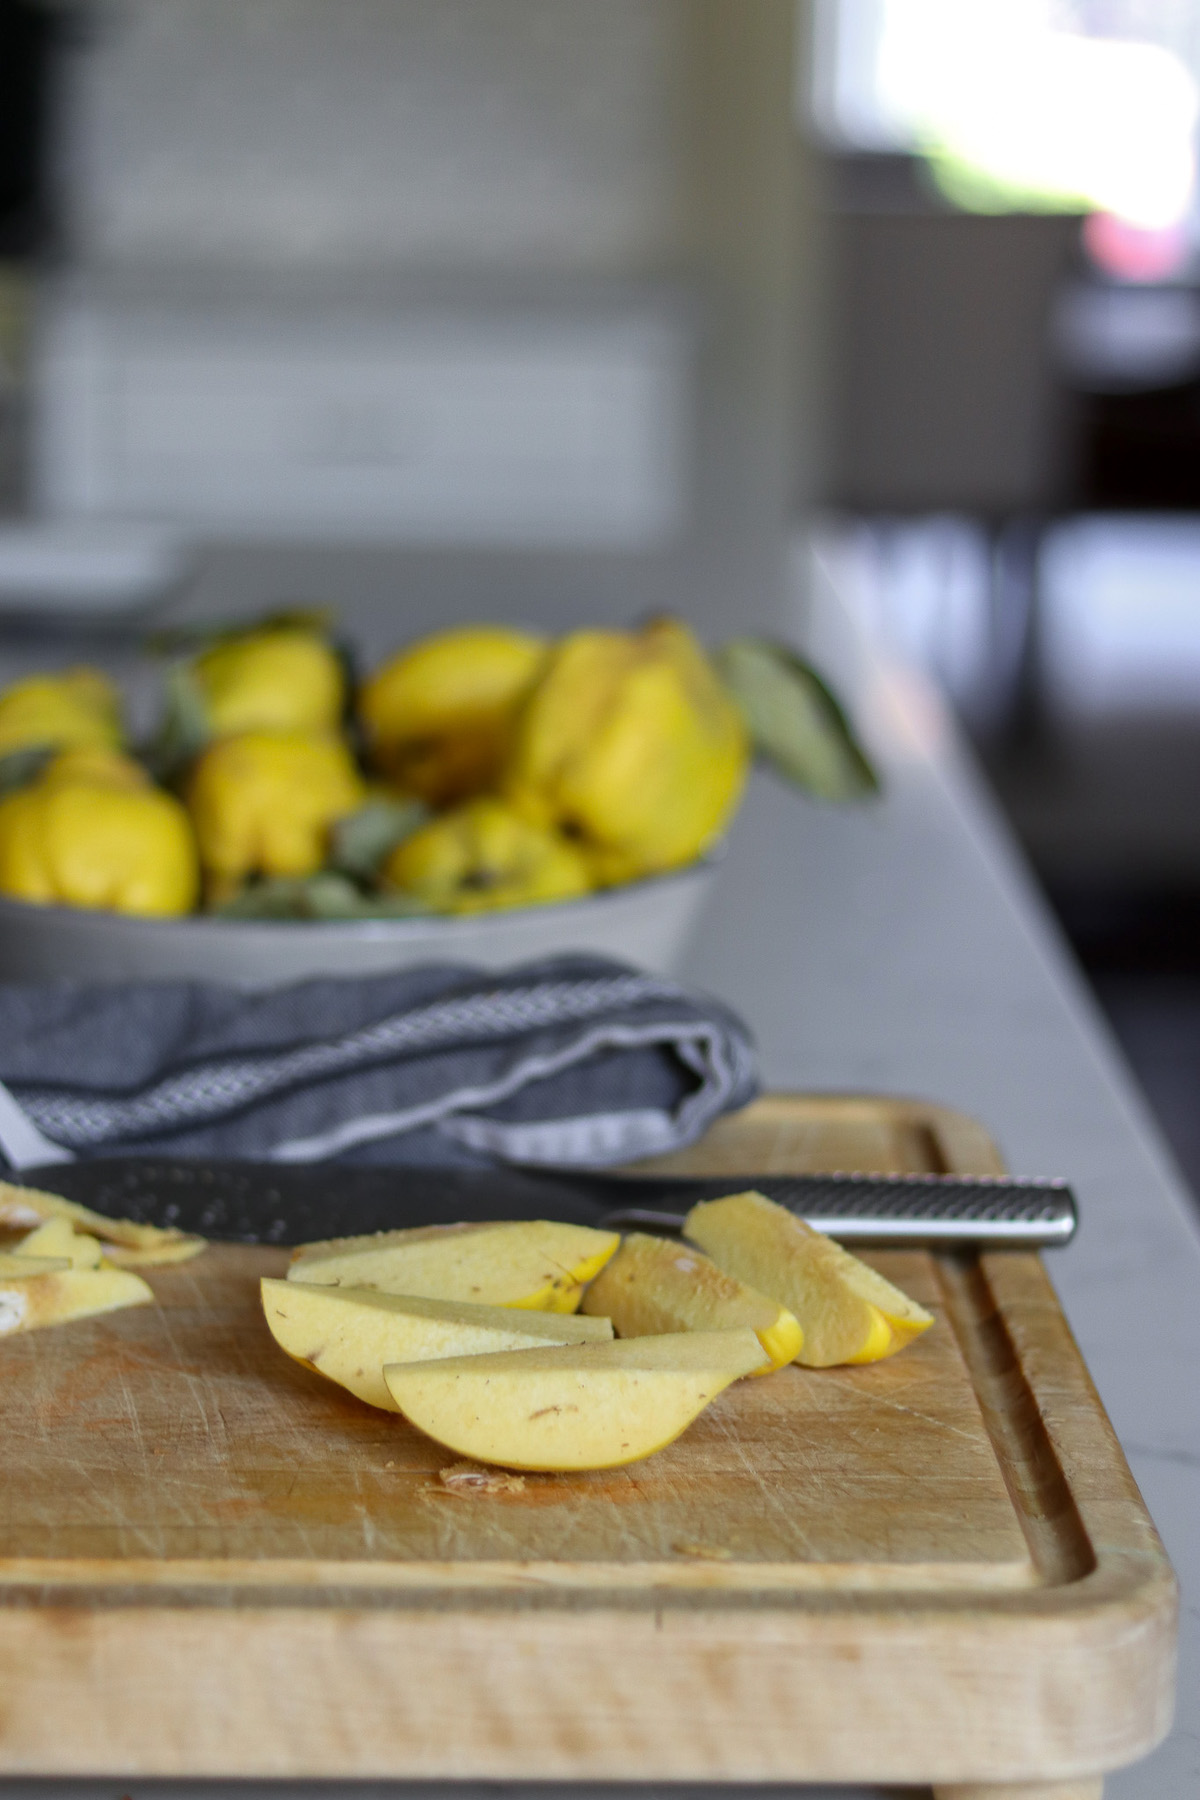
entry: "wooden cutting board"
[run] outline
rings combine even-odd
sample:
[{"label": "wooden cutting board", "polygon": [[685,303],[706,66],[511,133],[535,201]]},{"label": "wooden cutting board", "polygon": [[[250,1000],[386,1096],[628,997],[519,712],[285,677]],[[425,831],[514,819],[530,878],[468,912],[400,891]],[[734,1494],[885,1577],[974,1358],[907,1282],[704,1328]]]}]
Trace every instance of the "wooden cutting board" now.
[{"label": "wooden cutting board", "polygon": [[[1037,1257],[1009,1252],[955,1259],[912,1251],[869,1258],[936,1315],[936,1327],[898,1357],[872,1367],[787,1371],[729,1389],[674,1446],[624,1470],[459,1486],[450,1455],[395,1416],[372,1410],[287,1360],[266,1333],[257,1299],[258,1277],[283,1272],[286,1253],[216,1245],[192,1263],[149,1273],[159,1304],[0,1342],[0,1774],[933,1782],[941,1795],[976,1795],[1036,1781],[1061,1798],[1099,1794],[1099,1775],[1146,1752],[1167,1730],[1172,1696],[1175,1590],[1169,1566]],[[655,1165],[710,1171],[844,1169],[998,1172],[998,1152],[976,1124],[948,1110],[903,1101],[776,1095],[719,1124],[699,1147]]]}]

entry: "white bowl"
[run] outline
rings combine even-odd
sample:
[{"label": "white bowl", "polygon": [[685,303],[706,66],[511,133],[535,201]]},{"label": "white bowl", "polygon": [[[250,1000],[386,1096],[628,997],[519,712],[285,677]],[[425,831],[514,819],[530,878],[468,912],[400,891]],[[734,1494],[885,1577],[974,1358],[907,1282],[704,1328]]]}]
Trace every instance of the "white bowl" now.
[{"label": "white bowl", "polygon": [[331,922],[247,921],[201,916],[155,921],[95,910],[39,906],[0,898],[0,979],[67,979],[96,981],[205,979],[249,990],[271,987],[315,976],[360,976],[435,962],[460,962],[498,968],[548,954],[581,951],[611,956],[660,974],[674,971],[715,872],[712,858],[685,869],[571,901],[468,917]]}]

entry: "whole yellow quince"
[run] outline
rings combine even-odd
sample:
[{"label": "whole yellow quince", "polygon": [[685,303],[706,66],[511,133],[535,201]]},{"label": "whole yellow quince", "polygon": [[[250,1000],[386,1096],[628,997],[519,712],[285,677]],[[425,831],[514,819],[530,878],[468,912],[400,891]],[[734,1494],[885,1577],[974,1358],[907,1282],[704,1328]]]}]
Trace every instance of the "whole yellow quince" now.
[{"label": "whole yellow quince", "polygon": [[102,750],[71,750],[55,759],[37,782],[0,800],[0,892],[33,903],[104,909],[143,916],[173,916],[189,912],[196,904],[199,883],[196,844],[187,812],[174,797],[153,787],[142,769],[130,759]]},{"label": "whole yellow quince", "polygon": [[212,900],[228,899],[250,875],[302,876],[315,872],[323,864],[330,825],[363,804],[365,785],[344,742],[332,734],[256,731],[216,740],[198,759],[188,784],[187,799]]},{"label": "whole yellow quince", "polygon": [[599,882],[612,883],[679,866],[696,858],[720,833],[737,805],[748,769],[751,751],[742,720],[694,635],[678,621],[659,620],[636,632],[586,631],[567,636],[554,651],[520,718],[505,786],[506,796],[531,819],[558,826],[586,848]]},{"label": "whole yellow quince", "polygon": [[26,748],[78,745],[118,747],[123,739],[120,702],[115,686],[101,672],[81,665],[57,675],[36,675],[17,682],[0,695],[0,755]]},{"label": "whole yellow quince", "polygon": [[568,899],[587,893],[594,886],[586,859],[577,848],[551,829],[532,823],[498,800],[483,797],[463,804],[429,823],[404,840],[388,857],[381,872],[385,883],[427,901],[435,910],[460,915]]},{"label": "whole yellow quince", "polygon": [[144,789],[151,786],[151,778],[143,765],[122,751],[100,746],[80,746],[62,750],[53,756],[37,777],[40,786],[58,786],[79,785],[120,789]]},{"label": "whole yellow quince", "polygon": [[336,651],[317,629],[296,625],[271,626],[218,642],[194,659],[192,672],[212,735],[220,737],[255,730],[333,731],[340,722],[345,696],[345,673]]},{"label": "whole yellow quince", "polygon": [[505,628],[473,626],[440,633],[412,645],[378,670],[364,685],[359,700],[360,716],[372,761],[399,788],[439,807],[495,787],[510,749],[515,716],[548,655],[544,639]]}]

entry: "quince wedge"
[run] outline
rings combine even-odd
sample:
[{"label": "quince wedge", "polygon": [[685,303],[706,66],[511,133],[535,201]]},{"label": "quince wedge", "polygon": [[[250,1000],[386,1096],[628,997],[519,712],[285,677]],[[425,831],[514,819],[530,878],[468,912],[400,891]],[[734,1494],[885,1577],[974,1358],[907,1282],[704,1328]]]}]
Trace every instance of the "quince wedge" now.
[{"label": "quince wedge", "polygon": [[[105,1263],[122,1266],[153,1266],[183,1262],[205,1250],[206,1240],[171,1227],[162,1228],[126,1219],[110,1218],[62,1196],[0,1180],[0,1233],[15,1232],[30,1233],[47,1221],[65,1221],[76,1236],[81,1234],[101,1240]],[[28,1235],[21,1241],[27,1246],[32,1240]]]},{"label": "quince wedge", "polygon": [[23,1238],[13,1253],[15,1258],[62,1258],[67,1267],[79,1269],[98,1268],[101,1264],[104,1251],[99,1240],[91,1234],[77,1232],[67,1219],[60,1217],[48,1221]]},{"label": "quince wedge", "polygon": [[392,1294],[558,1313],[575,1313],[587,1284],[618,1249],[618,1233],[551,1221],[520,1221],[467,1225],[420,1227],[301,1246],[294,1254],[286,1276],[292,1282],[374,1288]]},{"label": "quince wedge", "polygon": [[748,1329],[675,1334],[385,1366],[383,1376],[400,1412],[422,1431],[460,1456],[524,1470],[573,1471],[616,1467],[644,1458],[673,1441],[732,1382],[762,1367],[763,1350],[754,1332]]},{"label": "quince wedge", "polygon": [[584,1342],[605,1342],[613,1337],[609,1320],[390,1294],[367,1288],[327,1287],[263,1278],[261,1292],[265,1319],[278,1345],[295,1360],[341,1386],[366,1403],[390,1411],[399,1410],[381,1375],[384,1364]]},{"label": "quince wedge", "polygon": [[414,643],[385,664],[365,683],[359,697],[359,717],[373,764],[399,789],[440,808],[494,787],[509,753],[516,714],[543,666],[549,649],[544,638],[503,627],[472,625],[439,633]]},{"label": "quince wedge", "polygon": [[747,1327],[754,1331],[768,1360],[759,1372],[765,1374],[796,1359],[803,1342],[803,1331],[794,1316],[778,1302],[719,1268],[712,1260],[687,1244],[633,1232],[587,1289],[582,1304],[583,1313],[607,1316],[621,1338],[687,1331]]},{"label": "quince wedge", "polygon": [[559,642],[519,716],[513,752],[504,781],[504,794],[532,820],[564,831],[588,854],[598,882],[608,885],[675,868],[695,859],[719,836],[736,808],[748,769],[751,750],[744,722],[699,642],[682,622],[663,618],[636,632],[580,631]]},{"label": "quince wedge", "polygon": [[803,1330],[803,1344],[795,1360],[810,1367],[873,1362],[893,1354],[934,1323],[931,1315],[862,1261],[782,1207],[753,1191],[695,1205],[685,1218],[684,1234],[708,1253],[721,1268],[773,1295],[797,1317]]},{"label": "quince wedge", "polygon": [[47,1272],[38,1267],[42,1259],[29,1258],[32,1272],[28,1276],[8,1274],[0,1276],[0,1337],[133,1306],[152,1303],[155,1296],[146,1282],[130,1271],[108,1268],[66,1268]]}]

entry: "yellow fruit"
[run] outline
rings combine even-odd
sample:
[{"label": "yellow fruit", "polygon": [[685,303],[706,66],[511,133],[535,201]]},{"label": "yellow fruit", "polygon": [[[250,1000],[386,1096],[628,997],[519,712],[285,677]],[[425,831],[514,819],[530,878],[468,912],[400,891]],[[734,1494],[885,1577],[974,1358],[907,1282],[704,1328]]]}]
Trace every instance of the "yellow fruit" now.
[{"label": "yellow fruit", "polygon": [[154,1302],[153,1290],[138,1276],[120,1269],[70,1269],[36,1273],[23,1277],[8,1275],[0,1279],[0,1337],[131,1306]]},{"label": "yellow fruit", "polygon": [[600,1344],[460,1357],[422,1363],[384,1366],[384,1379],[400,1411],[420,1429],[461,1456],[529,1470],[581,1470],[621,1466],[646,1456],[672,1442],[714,1398],[735,1380],[761,1367],[762,1349],[753,1331],[743,1330],[653,1336]]},{"label": "yellow fruit", "polygon": [[79,666],[56,676],[32,676],[16,683],[0,695],[0,756],[16,750],[41,746],[119,746],[123,737],[119,696],[110,681],[98,671]]},{"label": "yellow fruit", "polygon": [[289,1282],[368,1287],[394,1294],[573,1314],[587,1284],[614,1253],[620,1240],[616,1233],[550,1221],[523,1221],[465,1226],[415,1228],[301,1246],[287,1269]]},{"label": "yellow fruit", "polygon": [[202,754],[192,772],[186,795],[213,898],[227,898],[251,875],[302,876],[315,872],[323,864],[330,825],[363,804],[364,785],[346,745],[334,735],[259,731],[216,740]]},{"label": "yellow fruit", "polygon": [[807,1366],[873,1362],[896,1352],[933,1323],[931,1315],[860,1260],[786,1210],[757,1193],[749,1192],[695,1205],[685,1219],[685,1234],[709,1253],[722,1268],[773,1295],[797,1317],[804,1332],[803,1346],[795,1360]]},{"label": "yellow fruit", "polygon": [[148,786],[132,786],[132,777],[69,775],[51,765],[47,777],[0,800],[0,891],[27,902],[104,909],[144,916],[173,916],[189,912],[197,902],[198,880],[196,846],[186,810],[171,795]]},{"label": "yellow fruit", "polygon": [[76,1232],[68,1220],[60,1217],[49,1221],[37,1228],[21,1241],[13,1254],[18,1258],[64,1258],[68,1267],[83,1269],[100,1267],[102,1257],[102,1247],[99,1240],[89,1234]]},{"label": "yellow fruit", "polygon": [[263,1279],[261,1289],[265,1317],[275,1340],[290,1356],[372,1405],[394,1412],[398,1408],[383,1380],[383,1364],[569,1343],[611,1341],[612,1323],[600,1319],[389,1294],[371,1288],[333,1287]]},{"label": "yellow fruit", "polygon": [[802,1347],[803,1333],[794,1316],[776,1301],[724,1271],[689,1245],[635,1232],[624,1239],[618,1252],[589,1287],[582,1303],[584,1313],[608,1316],[621,1338],[695,1330],[706,1331],[747,1327],[755,1332],[769,1361],[757,1372],[766,1373],[793,1360]]},{"label": "yellow fruit", "polygon": [[136,1261],[147,1266],[157,1262],[179,1262],[205,1249],[205,1239],[187,1236],[175,1228],[162,1228],[100,1214],[61,1196],[0,1180],[0,1231],[27,1231],[46,1221],[66,1219],[76,1231],[89,1234],[104,1242],[106,1260]]},{"label": "yellow fruit", "polygon": [[514,717],[546,659],[545,640],[518,631],[492,627],[472,626],[436,634],[411,646],[387,663],[364,684],[359,701],[360,718],[373,762],[401,789],[440,807],[494,787],[509,751]]},{"label": "yellow fruit", "polygon": [[385,885],[418,897],[438,911],[461,915],[576,898],[594,886],[588,864],[580,849],[551,829],[532,823],[498,800],[478,797],[429,822],[401,842],[385,861],[380,874]]},{"label": "yellow fruit", "polygon": [[133,758],[118,750],[99,746],[83,746],[60,750],[38,775],[38,785],[68,786],[73,785],[97,786],[129,790],[150,788],[151,781],[146,769]]},{"label": "yellow fruit", "polygon": [[696,858],[723,830],[739,799],[750,759],[745,725],[696,639],[681,622],[662,619],[635,633],[583,631],[561,641],[522,713],[504,791],[529,817],[563,829],[589,851],[599,880],[610,883],[682,865]]},{"label": "yellow fruit", "polygon": [[328,641],[318,630],[298,625],[283,625],[254,631],[216,643],[197,657],[191,667],[210,730],[219,737],[261,730],[315,733],[334,731],[340,723],[345,695],[345,678],[341,661]]}]

